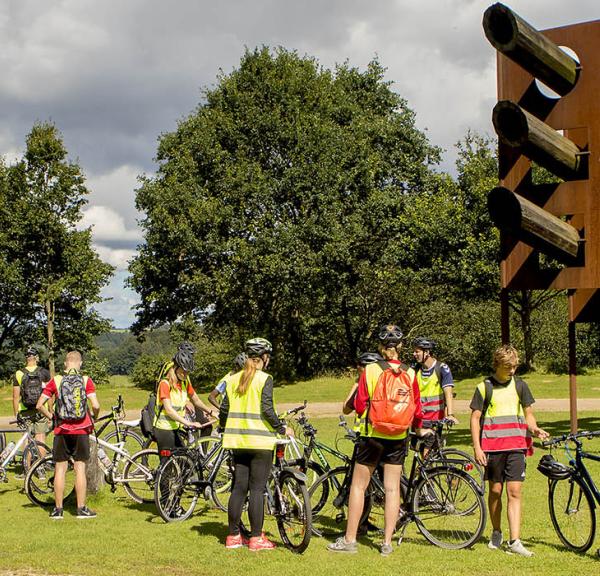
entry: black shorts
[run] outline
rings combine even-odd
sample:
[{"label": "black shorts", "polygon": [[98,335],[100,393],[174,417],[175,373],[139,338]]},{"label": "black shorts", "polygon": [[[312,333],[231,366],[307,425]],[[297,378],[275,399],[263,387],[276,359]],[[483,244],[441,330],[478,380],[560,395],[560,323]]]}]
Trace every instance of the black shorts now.
[{"label": "black shorts", "polygon": [[53,458],[55,462],[66,462],[71,458],[75,461],[88,461],[90,457],[89,434],[59,434],[54,436],[53,445]]},{"label": "black shorts", "polygon": [[486,452],[487,462],[485,470],[485,479],[494,482],[501,482],[514,481],[521,482],[525,480],[526,464],[526,457],[524,451],[509,451],[505,452]]},{"label": "black shorts", "polygon": [[407,439],[395,440],[367,437],[361,437],[357,443],[356,456],[356,462],[370,467],[375,467],[381,464],[403,465],[407,451]]}]

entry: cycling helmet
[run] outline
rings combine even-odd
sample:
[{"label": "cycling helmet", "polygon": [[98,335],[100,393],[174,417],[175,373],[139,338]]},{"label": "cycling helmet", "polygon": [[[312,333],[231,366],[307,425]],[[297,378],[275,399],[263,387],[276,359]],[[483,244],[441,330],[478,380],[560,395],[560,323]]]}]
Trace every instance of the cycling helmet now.
[{"label": "cycling helmet", "polygon": [[571,469],[567,466],[555,460],[553,456],[549,454],[544,454],[541,459],[537,467],[539,471],[550,479],[557,480],[563,480],[568,478],[571,474]]},{"label": "cycling helmet", "polygon": [[29,347],[28,347],[25,353],[26,358],[27,357],[32,356],[39,356],[38,351],[35,347],[31,346]]},{"label": "cycling helmet", "polygon": [[368,364],[379,362],[383,360],[383,357],[377,353],[373,352],[366,352],[359,355],[357,359],[357,363],[361,366],[365,366]]},{"label": "cycling helmet", "polygon": [[241,370],[244,368],[247,358],[247,354],[243,352],[242,352],[235,357],[234,362],[234,369]]},{"label": "cycling helmet", "polygon": [[173,357],[173,361],[176,366],[180,367],[188,372],[192,372],[194,369],[194,359],[195,347],[187,342],[182,342],[178,347],[177,351]]},{"label": "cycling helmet", "polygon": [[265,354],[271,355],[273,350],[272,345],[268,340],[259,337],[248,340],[245,344],[245,351],[248,357],[259,357]]},{"label": "cycling helmet", "polygon": [[432,351],[436,347],[436,343],[432,340],[424,337],[416,337],[413,342],[413,348],[418,348],[422,350]]},{"label": "cycling helmet", "polygon": [[381,327],[378,336],[379,341],[385,346],[393,346],[400,343],[403,337],[403,334],[400,328],[396,325],[392,324],[388,324]]}]

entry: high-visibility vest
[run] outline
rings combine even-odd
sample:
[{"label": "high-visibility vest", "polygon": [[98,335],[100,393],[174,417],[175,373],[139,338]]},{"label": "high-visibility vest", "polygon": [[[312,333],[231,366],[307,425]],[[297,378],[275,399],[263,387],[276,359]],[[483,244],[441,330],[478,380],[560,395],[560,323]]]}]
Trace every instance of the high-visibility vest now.
[{"label": "high-visibility vest", "polygon": [[416,374],[420,392],[423,415],[423,420],[440,420],[444,418],[445,412],[445,399],[438,370],[436,370],[435,365],[429,377],[424,377],[421,369],[418,370]]},{"label": "high-visibility vest", "polygon": [[223,447],[229,449],[249,449],[272,450],[276,442],[276,432],[272,427],[263,417],[261,411],[261,398],[264,387],[269,375],[261,370],[257,370],[245,394],[239,394],[237,390],[243,371],[226,377],[226,392],[229,404],[229,410],[223,436]]},{"label": "high-visibility vest", "polygon": [[[513,377],[508,385],[501,387],[494,387],[491,399],[483,417],[483,423],[481,431],[481,447],[484,452],[494,452],[520,450],[526,450],[530,447],[531,441],[521,402],[514,377]],[[485,382],[481,382],[477,387],[483,399],[485,397]]]},{"label": "high-visibility vest", "polygon": [[[172,407],[179,416],[183,417],[185,413],[185,407],[188,401],[188,395],[187,391],[188,383],[187,379],[184,381],[180,381],[181,389],[170,385],[170,399]],[[155,410],[154,427],[163,430],[176,430],[180,428],[181,424],[168,416],[164,410],[162,401],[158,397],[155,406]]]},{"label": "high-visibility vest", "polygon": [[[368,413],[369,407],[368,407],[364,414],[360,415],[362,427],[360,433],[363,436],[395,440],[400,440],[408,436],[408,429],[397,436],[391,436],[375,431],[368,421]],[[365,368],[365,374],[368,393],[370,398],[372,397],[380,375],[384,372],[379,363],[370,363]],[[409,383],[411,386],[415,375],[414,370],[409,366],[405,372],[405,377],[409,379]]]}]

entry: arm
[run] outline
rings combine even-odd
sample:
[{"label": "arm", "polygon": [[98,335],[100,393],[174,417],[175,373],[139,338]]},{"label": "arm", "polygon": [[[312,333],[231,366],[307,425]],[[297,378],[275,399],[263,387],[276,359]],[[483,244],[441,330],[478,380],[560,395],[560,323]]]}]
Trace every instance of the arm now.
[{"label": "arm", "polygon": [[53,415],[46,406],[46,404],[51,397],[42,393],[39,398],[36,404],[36,410],[45,416],[48,419],[52,421]]},{"label": "arm", "polygon": [[354,407],[354,399],[356,395],[358,387],[358,382],[356,382],[351,389],[348,395],[344,401],[342,409],[343,414],[348,415],[355,411]]},{"label": "arm", "polygon": [[207,406],[199,397],[195,392],[191,398],[191,401],[194,406],[201,409],[202,410],[207,414],[207,416],[213,417],[215,416],[211,407]]},{"label": "arm", "polygon": [[455,416],[453,410],[453,399],[454,393],[453,386],[448,385],[443,388],[444,397],[445,403],[445,415],[447,419],[451,420],[454,424],[458,424],[458,420]]},{"label": "arm", "polygon": [[480,465],[485,466],[487,463],[487,458],[484,451],[482,450],[480,440],[481,430],[480,421],[482,413],[481,410],[472,410],[470,421],[471,436],[474,449],[474,455],[476,460]]},{"label": "arm", "polygon": [[287,434],[288,429],[285,424],[285,422],[280,419],[275,410],[273,399],[273,381],[271,377],[269,377],[264,386],[261,393],[261,413],[264,418],[272,427],[275,430],[280,434]]},{"label": "arm", "polygon": [[524,408],[524,414],[530,433],[542,440],[546,440],[550,437],[549,433],[542,429],[538,427],[531,405]]},{"label": "arm", "polygon": [[12,393],[13,410],[14,416],[18,416],[17,415],[19,411],[20,395],[20,387],[17,383],[16,385],[13,385],[13,395]]},{"label": "arm", "polygon": [[100,404],[95,393],[92,393],[87,396],[92,408],[92,413],[95,421],[98,417],[100,410]]},{"label": "arm", "polygon": [[170,398],[164,398],[162,401],[164,413],[171,419],[187,427],[201,428],[201,424],[198,422],[191,422],[185,419],[178,414],[173,407]]},{"label": "arm", "polygon": [[219,391],[215,388],[210,393],[208,397],[208,400],[215,408],[219,409],[220,405],[217,399],[220,395]]}]

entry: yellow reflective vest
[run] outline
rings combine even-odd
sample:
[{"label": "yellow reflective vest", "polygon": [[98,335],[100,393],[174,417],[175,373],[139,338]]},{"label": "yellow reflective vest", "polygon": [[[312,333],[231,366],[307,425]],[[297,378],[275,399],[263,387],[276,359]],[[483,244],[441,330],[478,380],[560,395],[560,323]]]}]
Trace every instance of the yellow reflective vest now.
[{"label": "yellow reflective vest", "polygon": [[[188,399],[188,395],[187,391],[188,385],[188,380],[181,382],[181,389],[170,385],[170,400],[173,408],[179,416],[183,417],[185,413],[185,409]],[[155,410],[154,427],[163,430],[178,430],[182,425],[168,416],[165,411],[161,400],[158,397],[155,406]]]},{"label": "yellow reflective vest", "polygon": [[261,395],[269,375],[261,370],[257,370],[245,394],[238,394],[237,389],[243,372],[241,371],[226,377],[226,392],[229,404],[229,410],[223,436],[223,447],[229,449],[243,449],[272,450],[276,442],[276,432],[272,427],[263,417],[261,413]]}]

